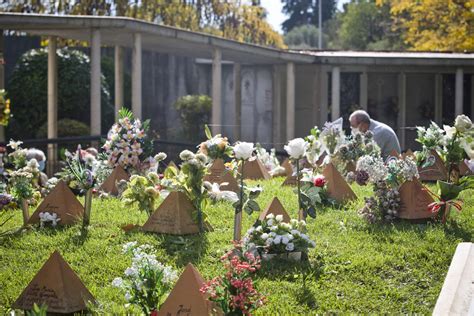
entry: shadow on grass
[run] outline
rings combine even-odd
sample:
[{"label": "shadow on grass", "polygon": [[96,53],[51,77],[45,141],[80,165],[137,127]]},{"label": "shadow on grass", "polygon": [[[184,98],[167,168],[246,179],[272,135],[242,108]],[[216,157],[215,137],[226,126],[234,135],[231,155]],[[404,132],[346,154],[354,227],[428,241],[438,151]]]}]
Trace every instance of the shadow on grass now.
[{"label": "shadow on grass", "polygon": [[[461,239],[465,242],[472,242],[473,238],[472,231],[468,231],[463,227],[459,226],[458,222],[454,221],[449,221],[444,227],[445,233],[453,236],[457,238]],[[443,224],[438,224],[441,225]]]}]

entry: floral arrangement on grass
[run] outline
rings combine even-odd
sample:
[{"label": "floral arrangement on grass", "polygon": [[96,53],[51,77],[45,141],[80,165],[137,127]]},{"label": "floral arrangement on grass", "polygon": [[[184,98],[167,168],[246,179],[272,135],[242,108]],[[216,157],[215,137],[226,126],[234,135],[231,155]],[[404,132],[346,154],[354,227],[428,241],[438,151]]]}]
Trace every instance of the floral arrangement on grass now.
[{"label": "floral arrangement on grass", "polygon": [[219,134],[212,136],[209,126],[205,125],[205,134],[208,139],[204,142],[203,142],[198,146],[199,152],[207,156],[209,160],[213,161],[217,159],[223,159],[232,155],[232,147],[230,146],[226,137],[223,137]]},{"label": "floral arrangement on grass", "polygon": [[203,212],[206,205],[207,197],[207,191],[204,185],[204,177],[207,171],[208,158],[205,154],[201,153],[196,154],[188,150],[183,150],[179,156],[182,161],[179,171],[172,167],[167,168],[165,172],[165,177],[169,180],[167,184],[167,189],[180,191],[185,193],[192,203],[196,210],[195,218],[202,233],[204,229],[205,214]]},{"label": "floral arrangement on grass", "polygon": [[0,125],[3,126],[7,126],[9,122],[10,116],[11,118],[10,100],[6,98],[6,92],[4,89],[0,89]]},{"label": "floral arrangement on grass", "polygon": [[252,312],[265,304],[265,297],[255,289],[255,283],[252,278],[255,273],[261,268],[260,260],[247,251],[243,255],[240,248],[236,251],[230,251],[221,258],[226,270],[224,276],[217,277],[204,284],[200,290],[204,294],[209,295],[209,300],[216,303],[225,315],[251,315]]},{"label": "floral arrangement on grass", "polygon": [[305,156],[307,160],[312,166],[316,166],[317,163],[321,156],[323,152],[323,145],[321,139],[320,141],[321,132],[317,126],[316,126],[310,130],[310,135],[304,138],[308,145],[307,148]]},{"label": "floral arrangement on grass", "polygon": [[58,217],[57,213],[51,212],[40,212],[39,215],[40,223],[40,227],[43,228],[46,226],[56,227],[58,223],[61,219],[62,218]]},{"label": "floral arrangement on grass", "polygon": [[296,166],[297,193],[299,210],[299,219],[306,219],[307,213],[307,209],[304,208],[304,204],[302,199],[301,190],[301,182],[300,184],[301,176],[300,160],[304,157],[309,144],[305,140],[301,138],[297,138],[287,142],[289,143],[283,147],[288,154],[290,159]]},{"label": "floral arrangement on grass", "polygon": [[115,278],[112,282],[113,286],[118,288],[125,292],[125,300],[131,304],[138,305],[146,316],[158,310],[177,280],[177,274],[175,270],[168,266],[164,265],[157,260],[156,255],[151,245],[145,244],[137,246],[137,242],[129,242],[123,246],[123,253],[132,256],[132,264],[124,272],[124,277]]},{"label": "floral arrangement on grass", "polygon": [[140,172],[144,167],[143,165],[149,157],[153,149],[153,144],[147,135],[149,128],[149,120],[142,123],[139,119],[134,117],[132,112],[127,109],[123,108],[119,112],[119,120],[111,128],[108,133],[106,142],[103,147],[107,156],[107,162],[112,169],[119,165],[129,172]]},{"label": "floral arrangement on grass", "polygon": [[241,165],[241,172],[239,176],[240,183],[239,200],[233,204],[235,210],[234,219],[234,235],[233,241],[240,241],[241,233],[242,211],[246,211],[249,215],[254,212],[258,212],[260,209],[256,199],[263,190],[258,186],[254,188],[244,185],[244,170],[245,162],[251,158],[252,158],[255,148],[253,143],[245,142],[237,142],[233,147],[234,156],[236,161],[236,166]]},{"label": "floral arrangement on grass", "polygon": [[62,180],[66,182],[73,192],[77,195],[81,196],[85,195],[87,191],[93,188],[96,183],[96,181],[93,169],[94,158],[81,149],[80,144],[74,153],[66,151],[65,156],[66,156],[65,167],[57,174]]},{"label": "floral arrangement on grass", "polygon": [[375,142],[373,138],[373,133],[370,131],[363,133],[357,133],[353,135],[348,136],[342,144],[338,148],[331,160],[338,168],[339,172],[344,175],[348,173],[347,169],[348,163],[357,163],[358,159],[363,156],[368,155],[376,157],[380,156],[380,148]]},{"label": "floral arrangement on grass", "polygon": [[320,138],[322,145],[323,152],[326,151],[329,156],[333,156],[336,152],[340,145],[344,143],[345,136],[344,132],[342,128],[342,118],[341,118],[333,122],[325,122],[323,129],[320,134]]},{"label": "floral arrangement on grass", "polygon": [[400,199],[399,186],[406,181],[410,181],[415,178],[419,178],[418,170],[415,162],[409,157],[402,159],[392,158],[384,165],[382,158],[367,155],[360,158],[357,164],[355,176],[355,181],[360,185],[366,185],[370,183],[373,185],[374,195],[365,199],[365,205],[359,210],[359,214],[370,223],[374,223],[383,220],[389,221],[395,219],[400,208]]},{"label": "floral arrangement on grass", "polygon": [[449,218],[450,212],[453,207],[458,211],[462,210],[463,201],[458,198],[459,194],[463,191],[469,189],[474,189],[474,176],[468,176],[460,179],[456,184],[443,181],[437,181],[437,193],[433,192],[425,186],[425,190],[429,192],[436,200],[428,206],[428,210],[433,213],[436,213],[437,220],[445,224],[448,218]]},{"label": "floral arrangement on grass", "polygon": [[272,148],[269,152],[258,143],[256,145],[256,155],[261,162],[272,177],[274,176],[281,175],[285,175],[285,168],[281,167],[280,163],[277,157],[276,156],[276,152],[274,148]]},{"label": "floral arrangement on grass", "polygon": [[301,199],[302,207],[307,215],[313,218],[316,218],[316,210],[318,206],[335,205],[336,201],[330,197],[327,191],[327,180],[323,175],[316,173],[311,169],[303,169],[302,172],[303,175],[301,179],[302,184],[301,187]]},{"label": "floral arrangement on grass", "polygon": [[417,127],[417,137],[416,141],[422,145],[422,151],[416,153],[418,165],[423,168],[431,166],[434,162],[434,158],[431,153],[432,149],[436,151],[443,161],[448,171],[448,182],[457,183],[459,178],[459,169],[458,164],[466,158],[474,159],[474,126],[469,117],[465,115],[460,115],[456,117],[453,126],[444,125],[442,130],[434,121],[428,128],[421,127]]},{"label": "floral arrangement on grass", "polygon": [[288,223],[283,222],[283,216],[281,215],[268,214],[263,222],[259,225],[255,227],[251,227],[248,231],[243,241],[246,249],[256,248],[262,254],[281,254],[295,252],[307,252],[308,248],[315,248],[315,242],[310,239],[309,236],[304,233],[306,226],[306,222],[302,220],[300,221],[293,219]]},{"label": "floral arrangement on grass", "polygon": [[146,176],[134,175],[131,176],[130,181],[126,183],[126,187],[121,196],[122,201],[125,206],[132,206],[136,204],[138,205],[139,210],[146,212],[150,216],[156,209],[160,194],[159,192],[160,188],[159,186],[160,180],[158,174],[154,172],[149,172]]},{"label": "floral arrangement on grass", "polygon": [[[12,195],[7,193],[6,190],[6,184],[2,183],[0,183],[0,228],[6,224],[7,222],[13,218],[14,214],[12,211],[18,208],[18,206],[14,199]],[[2,233],[0,233],[1,237]]]}]

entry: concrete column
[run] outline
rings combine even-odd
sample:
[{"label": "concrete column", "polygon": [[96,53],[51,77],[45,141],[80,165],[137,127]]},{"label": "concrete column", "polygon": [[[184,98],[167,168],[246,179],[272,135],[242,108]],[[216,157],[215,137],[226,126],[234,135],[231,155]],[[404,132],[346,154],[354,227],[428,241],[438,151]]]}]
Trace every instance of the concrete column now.
[{"label": "concrete column", "polygon": [[273,125],[272,123],[273,129],[272,131],[273,135],[273,141],[274,145],[273,147],[277,149],[281,149],[281,145],[282,141],[281,132],[281,101],[282,96],[281,93],[281,86],[282,80],[280,70],[278,65],[273,65],[273,101],[274,99],[273,106],[272,117]]},{"label": "concrete column", "polygon": [[398,76],[398,105],[399,109],[398,116],[398,135],[401,147],[402,150],[406,149],[406,128],[405,130],[406,124],[406,74],[402,72]]},{"label": "concrete column", "polygon": [[91,36],[91,70],[90,72],[91,76],[90,80],[91,92],[90,100],[91,106],[91,115],[90,119],[91,131],[90,129],[91,135],[101,135],[101,35],[99,29],[93,29]]},{"label": "concrete column", "polygon": [[220,134],[222,130],[222,74],[222,54],[220,48],[214,48],[213,56],[212,73],[212,130],[213,134]]},{"label": "concrete column", "polygon": [[331,120],[335,120],[340,117],[340,67],[336,66],[332,68],[332,80],[331,111]]},{"label": "concrete column", "polygon": [[[5,88],[4,75],[4,68],[6,67],[0,67],[0,89],[4,89]],[[0,29],[0,53],[4,55],[4,42],[3,31],[4,30]],[[0,125],[0,142],[4,142],[6,141],[5,132],[5,127]]]},{"label": "concrete column", "polygon": [[242,124],[241,117],[242,106],[241,83],[241,63],[234,63],[233,70],[234,93],[235,120],[234,125],[234,140],[236,141],[241,139],[241,128]]},{"label": "concrete column", "polygon": [[459,67],[456,71],[455,88],[455,116],[462,114],[463,114],[463,69]]},{"label": "concrete column", "polygon": [[136,118],[142,119],[142,38],[140,33],[135,33],[133,37],[132,63],[132,111]]},{"label": "concrete column", "polygon": [[[48,40],[48,71],[47,94],[47,105],[48,109],[47,116],[47,121],[48,125],[47,134],[48,139],[57,138],[58,134],[57,122],[58,120],[58,105],[57,101],[58,91],[57,54],[56,55],[57,47],[57,38],[51,35]],[[47,151],[47,172],[50,176],[54,174],[56,163],[57,165],[57,144],[48,144]]]},{"label": "concrete column", "polygon": [[437,124],[441,124],[442,122],[442,74],[435,74],[435,85],[434,89],[435,97],[435,121]]},{"label": "concrete column", "polygon": [[287,107],[286,116],[286,141],[292,140],[295,136],[295,67],[293,62],[288,62],[287,64],[286,97],[287,98],[286,103],[286,109]]},{"label": "concrete column", "polygon": [[115,78],[114,76],[115,84],[115,98],[114,102],[115,108],[115,115],[116,121],[118,118],[118,112],[120,108],[124,106],[124,65],[123,58],[124,51],[122,47],[117,45],[115,48],[115,56],[114,60],[115,66]]},{"label": "concrete column", "polygon": [[471,113],[470,117],[473,118],[474,118],[474,75],[471,75]]},{"label": "concrete column", "polygon": [[368,94],[368,78],[367,71],[366,73],[365,71],[360,74],[360,99],[359,103],[360,107],[366,111],[367,111],[368,104],[367,106]]},{"label": "concrete column", "polygon": [[320,127],[322,127],[328,120],[328,95],[329,79],[328,70],[325,66],[321,66],[321,74],[320,89],[321,93],[320,98]]}]

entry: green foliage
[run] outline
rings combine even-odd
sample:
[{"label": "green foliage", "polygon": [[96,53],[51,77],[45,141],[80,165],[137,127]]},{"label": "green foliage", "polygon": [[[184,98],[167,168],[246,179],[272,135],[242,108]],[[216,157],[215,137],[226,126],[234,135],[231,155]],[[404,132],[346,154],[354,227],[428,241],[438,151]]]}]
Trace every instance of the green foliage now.
[{"label": "green foliage", "polygon": [[156,208],[159,197],[159,192],[156,188],[159,182],[159,178],[157,174],[153,172],[151,172],[146,176],[133,175],[128,183],[126,188],[122,195],[122,200],[125,206],[131,207],[136,204],[140,210],[145,212],[150,216]]},{"label": "green foliage", "polygon": [[318,15],[319,1],[322,1],[322,20],[323,24],[327,20],[331,19],[335,12],[337,7],[337,0],[332,0],[280,0],[283,4],[283,13],[290,17],[282,23],[282,27],[285,32],[289,32],[294,28],[303,25],[318,25],[319,17]]},{"label": "green foliage", "polygon": [[[465,202],[461,213],[454,212],[445,226],[432,223],[417,224],[401,221],[390,224],[368,224],[356,214],[364,203],[363,198],[372,194],[372,188],[353,185],[353,190],[360,199],[341,208],[321,207],[318,211],[318,218],[307,222],[307,233],[316,243],[316,247],[308,251],[309,262],[295,263],[283,262],[265,263],[255,277],[258,282],[256,289],[267,297],[267,304],[254,313],[258,315],[365,314],[430,314],[434,307],[457,245],[461,241],[472,242],[474,237],[474,191],[464,191],[459,195]],[[138,231],[125,233],[120,226],[139,220],[142,225],[149,217],[135,206],[125,208],[119,199],[94,199],[91,225],[87,231],[82,231],[80,225],[55,229],[33,229],[0,238],[0,314],[7,314],[12,304],[55,249],[59,251],[98,301],[91,312],[95,314],[141,314],[141,309],[133,305],[126,308],[123,292],[110,283],[130,265],[130,258],[122,253],[122,244],[132,241],[153,245],[160,262],[175,267],[181,273],[190,261],[207,281],[226,272],[218,258],[231,247],[233,228],[234,208],[228,203],[218,203],[207,208],[208,220],[215,230],[204,235],[175,236],[155,234]],[[248,181],[252,185],[262,184],[264,190],[257,199],[260,205],[267,205],[277,195],[292,219],[297,217],[297,198],[290,187],[282,187],[283,177],[264,181]],[[0,229],[0,233],[6,230],[18,230],[22,225],[22,212],[16,211],[13,219]],[[243,232],[252,227],[259,215],[255,213],[242,218]]]},{"label": "green foliage", "polygon": [[[305,49],[318,48],[319,29],[316,26],[308,24],[295,27],[288,32],[284,37],[285,43],[289,48],[294,49]],[[324,46],[328,41],[328,37],[323,31],[323,35],[322,42]]]},{"label": "green foliage", "polygon": [[[34,138],[41,127],[47,120],[47,49],[34,49],[25,53],[19,60],[15,67],[9,82],[9,96],[14,106],[12,110],[12,118],[7,130],[10,137],[22,139]],[[57,51],[58,74],[58,119],[69,118],[89,125],[90,119],[90,65],[88,56],[80,51],[64,48]],[[109,91],[104,79],[102,78],[101,98],[102,110],[102,125],[106,128],[112,124],[113,112],[113,106],[111,105]]]},{"label": "green foliage", "polygon": [[212,100],[209,96],[203,95],[188,95],[179,98],[175,103],[174,106],[180,115],[182,121],[183,133],[186,137],[188,139],[192,141],[198,141],[204,138],[203,130],[203,126],[210,121],[212,104]]},{"label": "green foliage", "polygon": [[40,306],[39,306],[35,303],[33,304],[33,308],[31,311],[27,311],[26,314],[28,316],[46,316],[47,314],[47,310],[48,306],[45,304],[44,303]]},{"label": "green foliage", "polygon": [[388,50],[400,47],[400,36],[393,33],[391,29],[392,23],[388,6],[377,6],[374,2],[363,0],[347,4],[345,12],[338,17],[341,19],[341,25],[339,31],[339,38],[341,49],[367,50],[370,48],[375,48]]},{"label": "green foliage", "polygon": [[[90,135],[90,129],[88,125],[82,122],[71,119],[66,118],[58,120],[58,137],[79,136]],[[47,122],[45,122],[39,129],[35,136],[38,138],[47,138]]]}]

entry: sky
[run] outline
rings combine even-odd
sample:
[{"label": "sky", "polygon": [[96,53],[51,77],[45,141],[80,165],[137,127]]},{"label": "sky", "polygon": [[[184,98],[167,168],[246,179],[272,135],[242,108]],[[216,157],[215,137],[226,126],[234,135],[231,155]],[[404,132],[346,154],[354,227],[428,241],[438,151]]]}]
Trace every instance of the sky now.
[{"label": "sky", "polygon": [[[279,0],[261,0],[261,5],[267,10],[268,14],[267,19],[274,29],[281,33],[282,33],[281,24],[287,18],[282,12],[283,3]],[[348,2],[351,0],[338,0],[338,7],[341,11],[343,4]]]}]

